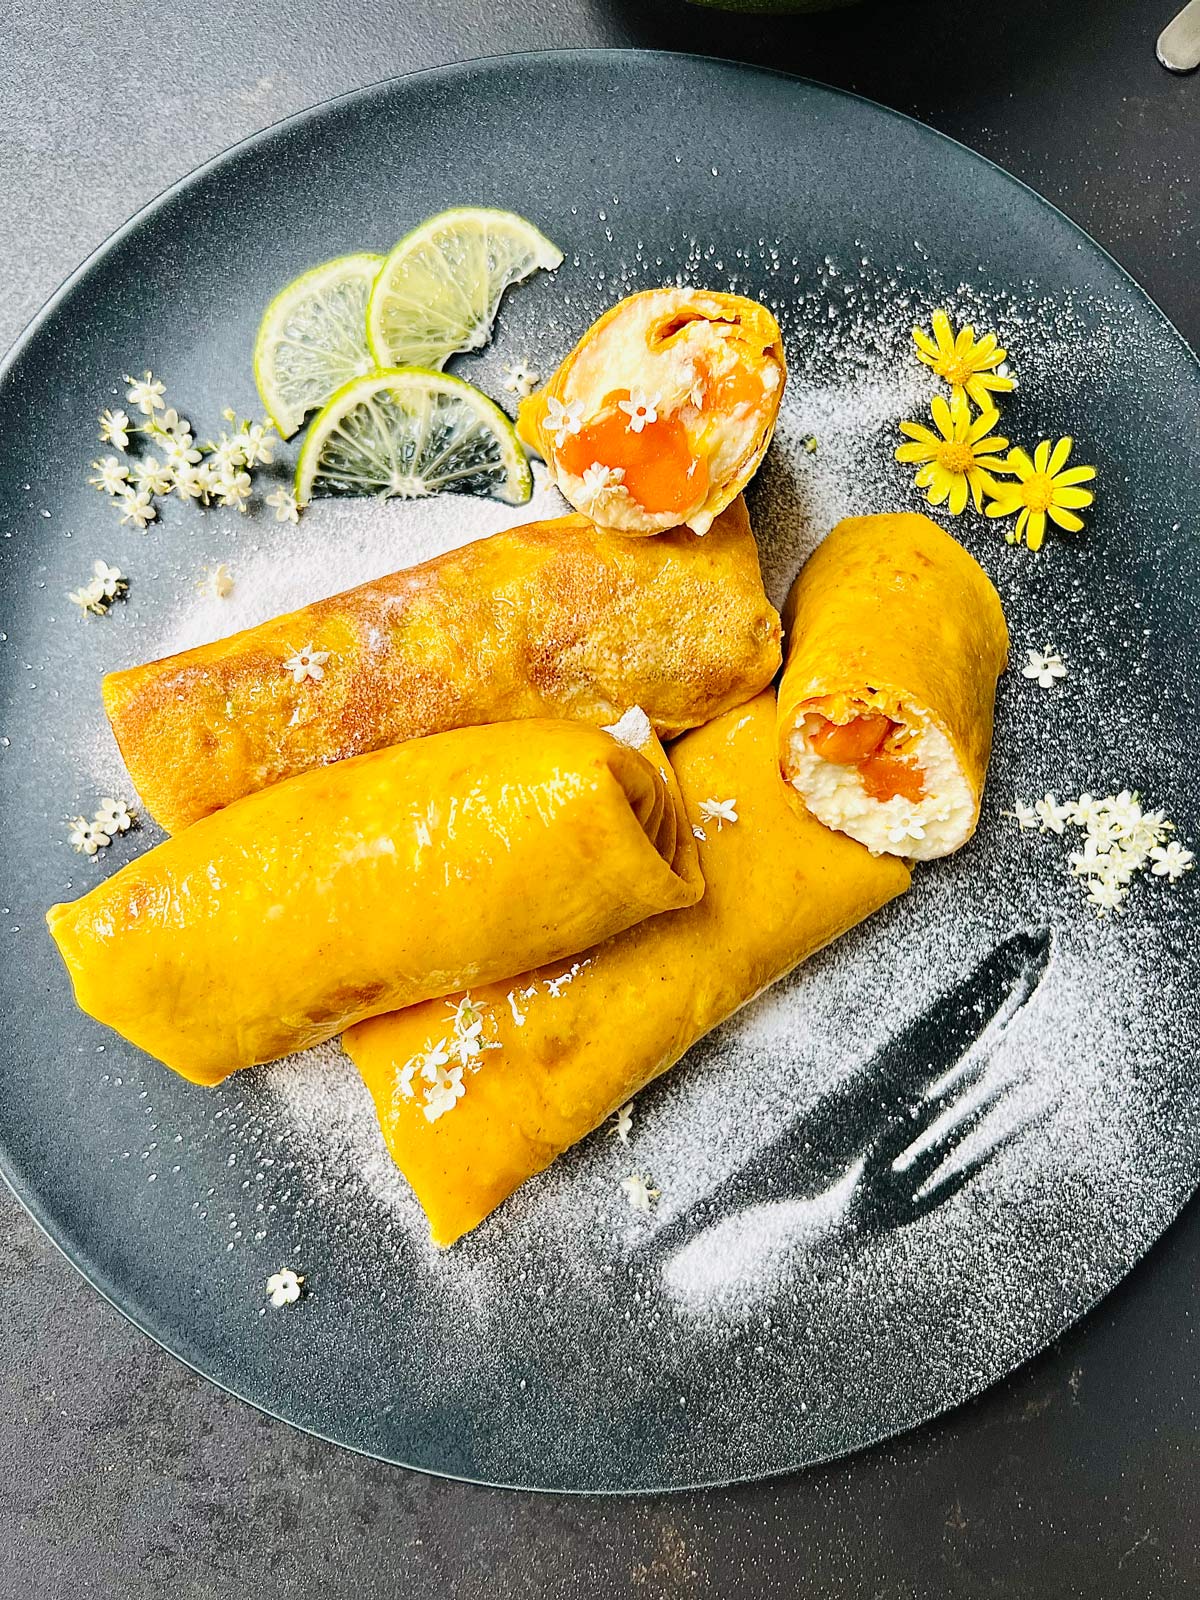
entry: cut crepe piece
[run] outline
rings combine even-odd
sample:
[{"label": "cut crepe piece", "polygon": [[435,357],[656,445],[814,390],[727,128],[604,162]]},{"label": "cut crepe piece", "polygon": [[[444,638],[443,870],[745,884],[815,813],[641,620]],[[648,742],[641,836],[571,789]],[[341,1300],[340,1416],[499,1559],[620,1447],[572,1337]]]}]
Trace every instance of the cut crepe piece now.
[{"label": "cut crepe piece", "polygon": [[[199,648],[105,677],[102,698],[142,804],[163,827],[174,832],[252,792],[316,766],[445,729],[536,716],[563,716],[604,724],[640,704],[661,737],[671,737],[749,699],[772,680],[780,661],[780,621],[764,592],[757,550],[743,501],[731,505],[703,541],[682,529],[654,541],[624,539],[574,515],[504,532]],[[320,681],[296,677],[284,666],[301,645],[322,656]]]},{"label": "cut crepe piece", "polygon": [[820,819],[873,849],[924,861],[949,854],[968,841],[977,823],[992,740],[995,689],[1007,658],[1008,634],[999,594],[974,558],[930,519],[918,514],[888,514],[843,520],[806,563],[788,599],[788,649],[779,691],[779,753],[784,774]]},{"label": "cut crepe piece", "polygon": [[[342,1042],[371,1091],[387,1146],[427,1215],[434,1243],[445,1247],[476,1226],[523,1182],[543,1169],[682,1056],[691,1045],[767,986],[908,887],[909,869],[898,859],[877,856],[813,819],[779,778],[775,752],[775,697],[769,690],[749,704],[687,735],[672,747],[671,757],[691,824],[703,834],[699,847],[706,893],[696,906],[649,920],[577,958],[470,992],[467,1014],[481,1023],[479,1052],[470,1057],[454,1109],[430,1119],[422,1095],[422,1064],[454,1044],[455,1012],[442,1000],[376,1019],[348,1031]],[[737,821],[712,820],[713,802],[731,802]]]},{"label": "cut crepe piece", "polygon": [[47,919],[84,1010],[192,1081],[214,1084],[234,1071],[320,1043],[361,1019],[570,955],[648,916],[694,903],[703,891],[694,844],[671,771],[656,741],[645,756],[588,724],[543,720],[447,732],[314,771],[242,800],[153,849],[80,899],[51,909]]},{"label": "cut crepe piece", "polygon": [[521,403],[518,418],[518,435],[545,459],[555,482],[570,503],[602,525],[635,535],[654,534],[683,523],[702,535],[752,478],[770,442],[786,379],[782,336],[774,316],[759,303],[733,294],[662,287],[621,300],[591,327],[544,387]]}]

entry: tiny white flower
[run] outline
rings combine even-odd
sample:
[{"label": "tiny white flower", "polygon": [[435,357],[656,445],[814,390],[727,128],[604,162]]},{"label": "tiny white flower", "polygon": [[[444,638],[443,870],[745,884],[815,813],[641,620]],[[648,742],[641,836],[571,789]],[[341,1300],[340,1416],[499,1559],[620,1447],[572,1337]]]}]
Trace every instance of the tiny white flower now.
[{"label": "tiny white flower", "polygon": [[298,523],[300,514],[298,504],[294,493],[286,487],[281,487],[266,496],[266,504],[275,508],[276,521]]},{"label": "tiny white flower", "polygon": [[136,819],[136,814],[126,802],[113,797],[103,797],[100,802],[93,819],[94,826],[107,835],[123,834],[132,828]]},{"label": "tiny white flower", "polygon": [[93,578],[99,585],[104,598],[110,600],[124,595],[128,589],[128,581],[117,567],[109,565],[101,559],[93,562]]},{"label": "tiny white flower", "polygon": [[104,615],[109,609],[102,585],[94,576],[88,583],[73,591],[68,592],[68,598],[85,615]]},{"label": "tiny white flower", "polygon": [[225,599],[232,593],[234,586],[234,579],[227,565],[223,562],[211,567],[204,568],[200,579],[197,583],[197,588],[205,595],[218,599]]},{"label": "tiny white flower", "polygon": [[454,1108],[457,1102],[465,1093],[465,1086],[462,1081],[463,1068],[457,1065],[448,1072],[439,1069],[437,1081],[426,1090],[423,1110],[426,1118],[431,1123]]},{"label": "tiny white flower", "polygon": [[530,395],[540,382],[539,374],[528,367],[524,362],[518,361],[504,367],[504,388],[523,397]]},{"label": "tiny white flower", "polygon": [[111,837],[95,822],[89,822],[80,815],[69,820],[69,842],[76,851],[93,858],[100,849],[108,846],[111,842]]},{"label": "tiny white flower", "polygon": [[266,1288],[272,1307],[277,1308],[296,1303],[300,1299],[305,1277],[288,1268],[282,1268],[267,1279]]},{"label": "tiny white flower", "polygon": [[156,520],[157,514],[150,491],[143,489],[139,490],[127,489],[119,497],[118,502],[121,507],[122,513],[119,520],[121,524],[132,523],[144,532],[150,522]]},{"label": "tiny white flower", "polygon": [[133,465],[133,477],[138,487],[152,495],[168,494],[173,487],[174,477],[173,472],[152,456],[139,458]]},{"label": "tiny white flower", "polygon": [[451,1058],[447,1048],[447,1042],[444,1038],[416,1059],[414,1063],[423,1079],[430,1084],[437,1084],[443,1068],[449,1064]]},{"label": "tiny white flower", "polygon": [[91,463],[95,475],[87,481],[90,485],[109,495],[117,495],[127,487],[129,480],[129,469],[114,456],[109,455]]},{"label": "tiny white flower", "polygon": [[147,369],[139,381],[126,374],[124,379],[129,386],[126,397],[143,415],[152,417],[156,411],[164,408],[162,397],[165,391],[165,385],[154,378],[152,373]]},{"label": "tiny white flower", "polygon": [[244,432],[243,452],[246,466],[251,467],[259,464],[266,465],[272,464],[274,457],[274,451],[278,442],[272,422],[252,423]]},{"label": "tiny white flower", "polygon": [[547,396],[546,428],[554,437],[555,447],[561,449],[568,437],[579,433],[582,428],[583,402],[576,399],[565,405],[555,396]]},{"label": "tiny white flower", "polygon": [[632,1100],[619,1108],[615,1114],[613,1132],[619,1141],[624,1144],[628,1143],[630,1133],[632,1129],[632,1118],[633,1102]]},{"label": "tiny white flower", "polygon": [[99,416],[99,436],[102,442],[110,444],[120,450],[127,450],[129,443],[129,436],[131,429],[130,419],[125,411],[120,409],[115,410],[105,409]]},{"label": "tiny white flower", "polygon": [[1059,805],[1051,792],[1035,802],[1034,809],[1042,832],[1051,832],[1061,836],[1071,808],[1066,805]]},{"label": "tiny white flower", "polygon": [[888,832],[889,843],[901,844],[910,839],[921,842],[925,837],[925,825],[918,818],[915,812],[910,810],[898,816],[892,823]]},{"label": "tiny white flower", "polygon": [[235,508],[239,513],[245,513],[252,489],[252,481],[249,473],[243,470],[235,470],[218,476],[214,491],[217,499],[222,505]]},{"label": "tiny white flower", "polygon": [[629,1206],[633,1211],[644,1214],[650,1214],[652,1210],[652,1202],[659,1198],[660,1190],[651,1187],[646,1177],[639,1173],[633,1173],[620,1180],[620,1187],[624,1192]]},{"label": "tiny white flower", "polygon": [[610,488],[621,486],[625,473],[623,468],[613,468],[599,462],[594,462],[584,472],[582,482],[585,493],[592,498]]},{"label": "tiny white flower", "polygon": [[1013,811],[1007,814],[1016,820],[1019,828],[1023,830],[1032,830],[1039,827],[1039,819],[1035,808],[1019,799],[1015,799]]},{"label": "tiny white flower", "polygon": [[1050,646],[1046,646],[1045,651],[1027,650],[1027,663],[1022,669],[1022,675],[1026,678],[1036,681],[1041,688],[1050,689],[1056,681],[1065,677],[1068,670],[1060,654],[1051,650]]},{"label": "tiny white flower", "polygon": [[1070,812],[1068,820],[1077,825],[1085,828],[1102,820],[1105,813],[1104,803],[1095,799],[1091,794],[1085,792],[1070,804]]},{"label": "tiny white flower", "polygon": [[161,417],[155,417],[150,425],[151,431],[160,436],[164,435],[173,437],[177,442],[190,442],[192,438],[191,422],[181,416],[173,406],[164,410]]},{"label": "tiny white flower", "polygon": [[1087,897],[1090,904],[1096,909],[1099,916],[1103,916],[1109,911],[1118,909],[1125,900],[1127,892],[1125,888],[1104,878],[1091,878],[1087,885]]},{"label": "tiny white flower", "polygon": [[1194,853],[1175,841],[1165,846],[1157,845],[1150,849],[1149,856],[1153,864],[1150,871],[1156,876],[1165,877],[1173,883],[1194,867]]},{"label": "tiny white flower", "polygon": [[168,433],[161,436],[160,441],[166,467],[177,475],[185,469],[199,465],[203,458],[203,452],[196,446],[191,434],[174,434]]},{"label": "tiny white flower", "polygon": [[609,734],[618,742],[632,749],[640,751],[652,737],[652,726],[648,717],[640,707],[634,706],[625,711],[615,724],[605,726],[602,730]]},{"label": "tiny white flower", "polygon": [[324,664],[329,660],[330,651],[314,651],[311,644],[295,653],[282,664],[283,670],[292,673],[294,683],[301,684],[308,678],[320,683],[324,675]]},{"label": "tiny white flower", "polygon": [[1121,835],[1131,832],[1141,823],[1143,816],[1138,793],[1125,790],[1115,797],[1109,797],[1107,804],[1108,816]]},{"label": "tiny white flower", "polygon": [[628,399],[618,402],[619,409],[629,417],[628,430],[639,435],[647,425],[655,423],[658,419],[657,407],[661,402],[661,395],[656,392],[652,396],[639,389],[634,389]]},{"label": "tiny white flower", "polygon": [[207,462],[217,479],[229,476],[246,465],[244,437],[238,434],[232,436],[223,432],[218,442],[213,446]]},{"label": "tiny white flower", "polygon": [[725,823],[735,824],[738,820],[735,797],[725,800],[710,798],[699,802],[699,812],[702,823],[717,822],[717,832],[721,832]]}]

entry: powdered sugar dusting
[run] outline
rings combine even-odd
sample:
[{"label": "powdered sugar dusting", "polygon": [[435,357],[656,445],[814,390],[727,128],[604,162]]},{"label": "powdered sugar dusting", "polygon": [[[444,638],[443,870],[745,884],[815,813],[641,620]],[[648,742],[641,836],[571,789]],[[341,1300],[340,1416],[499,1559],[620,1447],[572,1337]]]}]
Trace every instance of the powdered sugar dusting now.
[{"label": "powdered sugar dusting", "polygon": [[[842,515],[925,506],[892,456],[899,418],[920,416],[934,385],[912,350],[909,328],[939,304],[1001,337],[1021,385],[1002,412],[1016,443],[1075,425],[1084,457],[1102,468],[1094,524],[1079,538],[1052,535],[1038,557],[1011,549],[983,518],[933,515],[968,545],[999,584],[1016,639],[1054,638],[1072,653],[1070,692],[1051,698],[1002,682],[993,768],[979,837],[956,858],[919,870],[912,891],[701,1043],[678,1070],[642,1095],[627,1147],[600,1129],[445,1256],[429,1247],[424,1219],[388,1157],[365,1089],[336,1043],[172,1102],[204,1120],[202,1132],[157,1103],[152,1068],[105,1085],[151,1128],[142,1170],[158,1184],[197,1185],[200,1169],[227,1172],[191,1200],[198,1227],[219,1229],[231,1254],[252,1253],[255,1282],[285,1257],[307,1273],[303,1313],[313,1361],[335,1368],[352,1357],[319,1320],[323,1305],[352,1306],[356,1363],[379,1368],[377,1393],[395,1395],[397,1362],[419,1360],[430,1414],[474,1417],[480,1392],[504,1415],[461,1444],[468,1469],[506,1476],[499,1439],[553,1482],[579,1482],[608,1425],[633,1433],[646,1395],[669,1395],[679,1426],[651,1480],[696,1481],[785,1466],[904,1426],[992,1378],[1083,1309],[1159,1228],[1191,1184],[1185,1153],[1200,1134],[1193,1051],[1195,995],[1181,988],[1195,884],[1137,883],[1125,915],[1100,928],[1081,909],[1075,884],[998,815],[1018,794],[1136,787],[1192,837],[1200,813],[1187,715],[1162,699],[1161,685],[1194,682],[1189,645],[1144,618],[1155,581],[1123,559],[1133,538],[1161,573],[1188,557],[1186,496],[1153,502],[1124,478],[1117,444],[1086,440],[1090,395],[1133,371],[1133,402],[1148,406],[1153,389],[1127,308],[1032,287],[996,294],[861,259],[802,261],[777,239],[743,247],[729,261],[688,239],[671,255],[680,280],[759,293],[781,316],[792,374],[771,453],[748,495],[770,596],[778,605],[807,554]],[[563,509],[539,470],[532,507],[450,499],[410,503],[318,503],[295,526],[212,518],[184,554],[148,540],[126,610],[135,626],[97,623],[89,673],[186,648],[496,530]],[[953,1078],[966,1037],[943,1040],[945,1095],[919,1071],[895,1090],[915,1139],[952,1129],[938,1183],[991,1157],[945,1202],[883,1225],[874,1139],[889,1119],[873,1097],[894,1039],[1007,940],[1044,931],[1049,956],[1029,996],[973,1050],[961,1081]],[[550,322],[471,364],[483,387],[518,350],[545,371],[609,299],[671,278],[671,266],[631,241],[626,265],[580,259],[562,272]],[[99,794],[123,787],[116,753],[95,702],[55,701],[59,741]],[[651,1175],[660,1194],[650,1215],[631,1213],[619,1182],[632,1171]],[[222,602],[193,589],[201,565],[227,561],[237,588]],[[590,1351],[583,1403],[579,1350]]]}]

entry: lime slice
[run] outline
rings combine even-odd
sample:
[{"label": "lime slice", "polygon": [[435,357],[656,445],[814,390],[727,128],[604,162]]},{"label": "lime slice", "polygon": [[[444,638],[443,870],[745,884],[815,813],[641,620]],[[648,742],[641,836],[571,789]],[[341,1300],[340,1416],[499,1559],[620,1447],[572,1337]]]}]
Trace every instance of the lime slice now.
[{"label": "lime slice", "polygon": [[254,352],[254,374],[263,404],[282,437],[288,438],[299,428],[308,412],[319,408],[344,384],[376,367],[365,337],[365,320],[371,289],[384,257],[369,253],[355,253],[336,258],[306,272],[286,286],[270,303],[259,327]]},{"label": "lime slice", "polygon": [[452,353],[480,348],[487,342],[502,295],[507,287],[528,277],[538,268],[555,269],[563,259],[561,251],[527,220],[507,211],[462,207],[434,216],[398,242],[379,271],[367,314],[367,337],[379,368],[409,364],[438,369]]},{"label": "lime slice", "polygon": [[294,490],[301,505],[320,495],[373,495],[381,497],[420,498],[444,491],[494,497],[516,506],[530,500],[533,474],[510,419],[487,397],[465,381],[440,372],[410,367],[358,377],[337,392],[310,425],[297,465]]}]

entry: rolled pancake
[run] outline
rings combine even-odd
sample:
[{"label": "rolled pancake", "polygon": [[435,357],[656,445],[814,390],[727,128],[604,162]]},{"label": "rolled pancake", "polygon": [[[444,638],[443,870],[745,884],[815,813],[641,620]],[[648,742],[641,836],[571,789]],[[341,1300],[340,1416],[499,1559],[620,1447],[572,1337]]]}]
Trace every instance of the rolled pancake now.
[{"label": "rolled pancake", "polygon": [[655,743],[652,760],[590,725],[544,720],[447,732],[305,774],[236,803],[152,850],[73,903],[52,907],[47,919],[84,1010],[195,1083],[217,1084],[234,1070],[312,1046],[367,1017],[575,953],[648,916],[694,903],[702,891],[695,848],[666,758]]},{"label": "rolled pancake", "polygon": [[817,817],[873,849],[923,861],[957,850],[975,830],[991,748],[996,682],[1006,663],[1009,637],[999,596],[979,564],[949,535],[922,514],[891,514],[843,520],[806,563],[787,601],[788,646],[779,692],[779,751],[783,771]]},{"label": "rolled pancake", "polygon": [[[446,1247],[478,1224],[523,1182],[543,1169],[682,1056],[691,1045],[774,981],[908,887],[909,871],[897,858],[878,857],[814,820],[779,778],[775,753],[775,698],[770,691],[674,744],[670,755],[690,821],[697,830],[706,893],[697,905],[644,922],[570,962],[545,966],[518,979],[377,1018],[348,1031],[342,1042],[372,1093],[387,1146],[429,1219],[433,1242]],[[426,1062],[462,1051],[461,1036],[473,1028],[461,1098],[431,1118],[424,1098]],[[737,822],[708,820],[710,801],[732,801]]]},{"label": "rolled pancake", "polygon": [[752,478],[770,442],[787,375],[782,339],[775,317],[761,304],[738,295],[672,287],[646,291],[621,300],[592,326],[543,388],[521,403],[517,433],[545,459],[555,482],[570,503],[602,525],[635,535],[654,534],[683,523],[702,535]]},{"label": "rolled pancake", "polygon": [[[780,661],[778,616],[767,600],[745,506],[740,500],[726,511],[703,542],[683,529],[648,543],[604,533],[581,516],[536,523],[497,535],[197,649],[105,678],[104,705],[142,804],[172,833],[241,797],[313,767],[446,729],[538,716],[561,716],[605,724],[639,704],[661,736],[671,737],[753,697],[774,676]],[[296,681],[284,663],[304,647],[327,654],[319,678]]]}]

